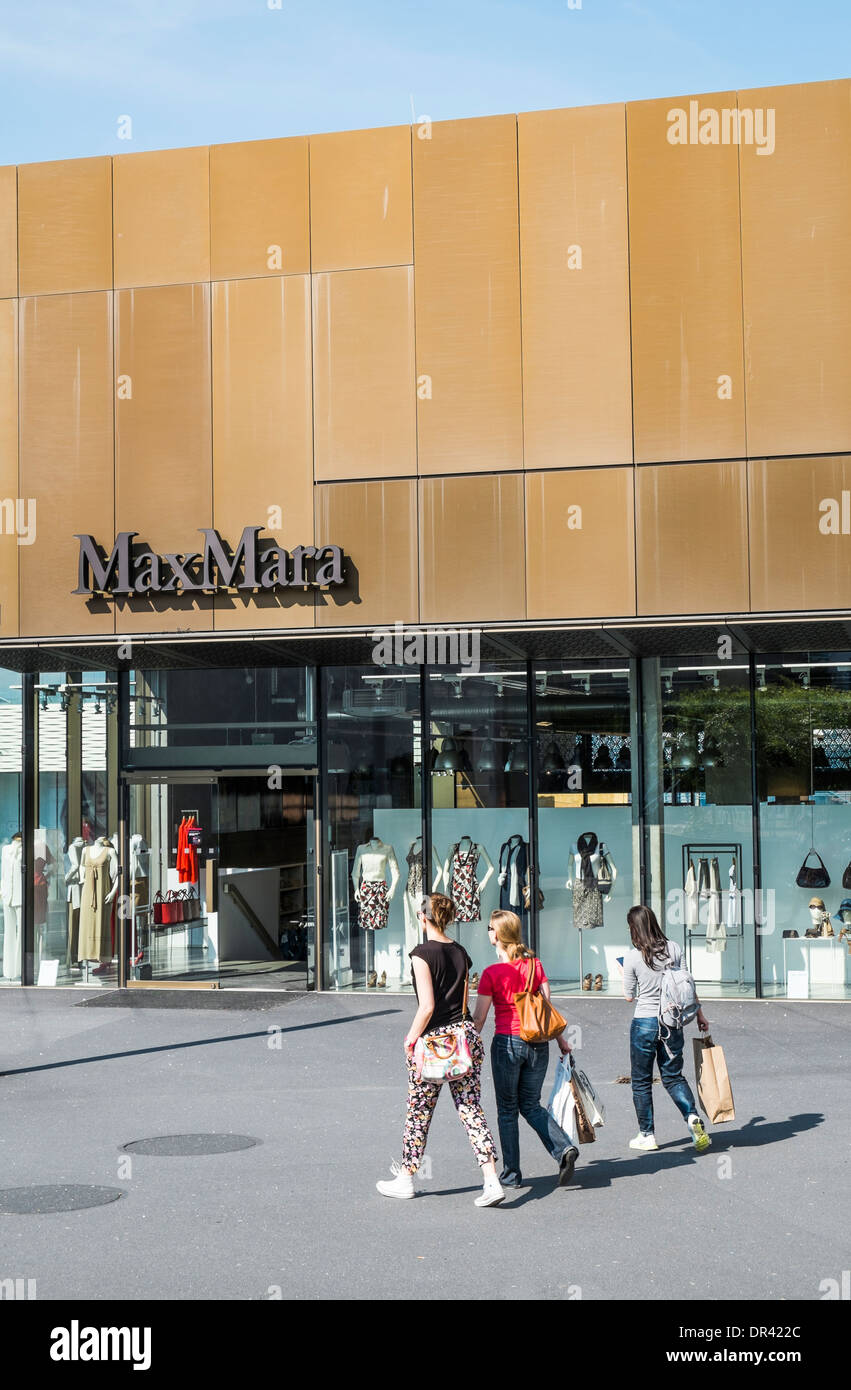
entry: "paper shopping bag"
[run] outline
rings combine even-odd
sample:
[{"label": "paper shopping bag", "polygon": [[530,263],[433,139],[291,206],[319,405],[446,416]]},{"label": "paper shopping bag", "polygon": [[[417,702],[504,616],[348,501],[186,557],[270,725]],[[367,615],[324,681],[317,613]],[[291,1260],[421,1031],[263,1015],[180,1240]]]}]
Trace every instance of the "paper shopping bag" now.
[{"label": "paper shopping bag", "polygon": [[701,1107],[710,1121],[715,1124],[731,1121],[736,1117],[731,1086],[723,1049],[713,1043],[711,1037],[707,1035],[693,1039],[693,1043],[697,1089]]},{"label": "paper shopping bag", "polygon": [[575,1074],[572,1073],[570,1083],[574,1105],[575,1126],[579,1144],[583,1144],[595,1142],[596,1138],[595,1130],[586,1113],[581,1092],[579,1088]]}]

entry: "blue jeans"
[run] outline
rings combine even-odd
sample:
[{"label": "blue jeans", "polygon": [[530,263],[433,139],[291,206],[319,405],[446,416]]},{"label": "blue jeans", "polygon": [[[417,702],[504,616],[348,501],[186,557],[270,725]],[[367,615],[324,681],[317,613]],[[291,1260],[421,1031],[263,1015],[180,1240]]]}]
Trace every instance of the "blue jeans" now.
[{"label": "blue jeans", "polygon": [[[672,1029],[664,1044],[661,1039],[658,1018],[633,1018],[630,1033],[630,1049],[631,1077],[633,1100],[641,1134],[652,1134],[654,1129],[652,1086],[653,1062],[657,1059],[663,1085],[685,1119],[697,1112],[694,1096],[682,1073],[684,1038],[682,1029]],[[673,1056],[668,1055],[668,1047]]]},{"label": "blue jeans", "polygon": [[491,1046],[491,1058],[498,1113],[498,1126],[504,1166],[503,1178],[511,1182],[521,1181],[518,1114],[522,1116],[537,1134],[550,1155],[558,1162],[572,1143],[541,1104],[541,1093],[548,1067],[549,1047],[547,1043],[531,1044],[514,1035],[495,1034]]}]

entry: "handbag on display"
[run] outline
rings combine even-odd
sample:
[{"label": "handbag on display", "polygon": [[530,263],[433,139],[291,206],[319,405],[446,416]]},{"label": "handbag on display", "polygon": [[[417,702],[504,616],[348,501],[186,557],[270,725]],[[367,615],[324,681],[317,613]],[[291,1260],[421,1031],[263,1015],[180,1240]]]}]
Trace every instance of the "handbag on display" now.
[{"label": "handbag on display", "polygon": [[[831,879],[821,857],[812,847],[808,852],[796,877],[796,882],[799,887],[811,889],[829,887]],[[808,867],[807,861],[813,854],[818,861],[818,867]]]},{"label": "handbag on display", "polygon": [[782,934],[783,939],[792,939],[800,937],[798,931],[794,929],[784,930]]},{"label": "handbag on display", "polygon": [[162,926],[164,923],[164,914],[165,906],[164,897],[161,890],[156,893],[153,904],[153,922],[155,926]]},{"label": "handbag on display", "polygon": [[850,861],[843,874],[842,881],[842,887],[847,890],[851,889],[851,863]]},{"label": "handbag on display", "polygon": [[596,878],[597,888],[602,895],[606,896],[611,892],[613,884],[613,878],[611,868],[605,855],[603,853]]},{"label": "handbag on display", "polygon": [[[531,903],[531,888],[527,885],[523,885],[522,892],[524,908],[529,911]],[[545,896],[542,889],[538,888],[537,893],[537,903],[539,909],[543,908],[545,901]]]},{"label": "handbag on display", "polygon": [[561,1034],[566,1027],[566,1021],[539,989],[536,993],[533,987],[536,959],[533,955],[529,960],[529,971],[524,990],[514,995],[514,1002],[519,1018],[519,1036],[525,1041],[532,1043],[547,1042]]}]

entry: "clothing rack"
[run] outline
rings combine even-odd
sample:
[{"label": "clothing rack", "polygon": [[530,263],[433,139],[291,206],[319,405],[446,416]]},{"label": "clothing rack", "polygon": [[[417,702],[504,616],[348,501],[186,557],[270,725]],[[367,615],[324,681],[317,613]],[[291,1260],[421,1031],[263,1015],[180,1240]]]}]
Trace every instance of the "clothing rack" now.
[{"label": "clothing rack", "polygon": [[[738,842],[721,842],[715,843],[689,842],[682,845],[682,882],[685,887],[690,859],[735,858],[737,869],[737,892],[739,896],[739,910],[736,931],[726,929],[726,940],[736,939],[738,943],[738,983],[741,988],[744,983],[744,929],[741,910],[742,898],[742,844]],[[684,913],[683,927],[685,948],[687,953],[689,970],[692,970],[693,940],[706,940],[706,932],[690,931],[686,925]],[[720,892],[722,907],[726,902],[730,888],[722,886]]]}]

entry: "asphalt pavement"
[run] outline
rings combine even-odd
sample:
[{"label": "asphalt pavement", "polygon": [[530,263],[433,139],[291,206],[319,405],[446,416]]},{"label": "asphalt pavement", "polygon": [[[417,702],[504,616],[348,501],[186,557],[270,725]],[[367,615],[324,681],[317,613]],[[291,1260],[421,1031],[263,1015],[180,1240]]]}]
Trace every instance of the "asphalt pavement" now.
[{"label": "asphalt pavement", "polygon": [[[660,1085],[654,1086],[659,1152],[643,1155],[627,1148],[637,1128],[629,1088],[615,1079],[628,1071],[629,1006],[617,999],[572,1000],[566,1006],[582,1064],[604,1097],[608,1117],[594,1144],[582,1147],[573,1185],[558,1189],[554,1165],[531,1130],[520,1122],[524,1185],[497,1208],[475,1208],[479,1172],[448,1095],[440,1097],[414,1202],[383,1199],[373,1186],[399,1154],[406,1097],[402,1040],[414,1008],[411,999],[386,994],[228,997],[227,1006],[118,1007],[102,993],[90,999],[79,991],[6,991],[0,997],[0,1205],[9,1189],[58,1184],[91,1185],[121,1194],[107,1205],[73,1211],[0,1215],[0,1279],[34,1279],[38,1299],[406,1299],[453,1298],[819,1300],[823,1283],[848,1271],[851,1014],[846,1004],[718,1002],[709,1010],[713,1037],[725,1050],[736,1102],[736,1121],[711,1129],[713,1148],[696,1157],[681,1119]],[[260,1142],[231,1152],[169,1156],[128,1153],[123,1146],[139,1140],[184,1134],[244,1135]],[[487,1062],[483,1105],[496,1137],[496,1110]],[[689,1028],[686,1074],[693,1079]]]}]

